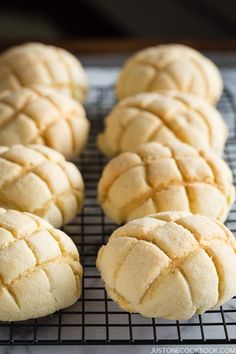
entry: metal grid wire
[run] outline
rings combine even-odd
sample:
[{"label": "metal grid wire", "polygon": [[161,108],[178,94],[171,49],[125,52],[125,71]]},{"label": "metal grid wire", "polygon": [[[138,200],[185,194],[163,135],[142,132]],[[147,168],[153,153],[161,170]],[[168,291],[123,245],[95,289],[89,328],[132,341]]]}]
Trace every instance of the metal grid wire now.
[{"label": "metal grid wire", "polygon": [[[218,310],[207,311],[204,315],[196,316],[187,321],[170,321],[159,319],[147,319],[135,314],[129,314],[121,310],[112,300],[108,299],[102,282],[96,269],[95,263],[97,252],[100,246],[105,243],[108,237],[117,226],[109,221],[103,214],[96,201],[96,190],[98,179],[107,160],[96,148],[95,140],[97,133],[102,127],[102,119],[114,104],[113,91],[111,87],[93,87],[90,96],[87,106],[87,111],[92,123],[90,136],[87,148],[77,163],[82,172],[85,181],[86,191],[85,205],[81,214],[71,223],[64,227],[64,231],[72,237],[79,249],[84,270],[83,287],[82,295],[78,302],[72,307],[47,317],[39,319],[17,323],[0,323],[0,345],[32,344],[37,345],[48,344],[161,344],[236,344],[236,297]],[[230,90],[225,89],[219,107],[229,127],[229,138],[225,151],[225,158],[234,173],[236,170],[236,134],[235,130],[236,112]],[[236,233],[236,209],[235,205],[230,214],[226,224],[232,231]]]}]

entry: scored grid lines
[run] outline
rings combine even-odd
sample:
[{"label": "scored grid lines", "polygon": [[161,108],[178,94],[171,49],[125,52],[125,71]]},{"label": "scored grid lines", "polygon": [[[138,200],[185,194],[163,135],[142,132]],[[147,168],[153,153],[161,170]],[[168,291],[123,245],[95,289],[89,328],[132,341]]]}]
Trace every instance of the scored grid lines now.
[{"label": "scored grid lines", "polygon": [[168,61],[165,63],[165,67],[160,68],[153,62],[146,60],[142,58],[140,58],[136,60],[136,64],[141,65],[139,64],[144,65],[154,69],[155,71],[147,86],[146,91],[148,91],[152,90],[153,84],[155,82],[160,71],[170,78],[176,87],[174,88],[177,90],[181,90],[181,88],[179,86],[178,80],[176,80],[176,78],[169,70],[169,69],[174,62],[172,59],[172,61]]},{"label": "scored grid lines", "polygon": [[[197,344],[236,343],[236,297],[221,309],[208,311],[204,315],[195,316],[193,321],[167,321],[160,319],[145,319],[140,316],[129,314],[123,311],[107,296],[100,278],[95,266],[96,255],[98,250],[117,226],[106,218],[97,204],[96,195],[96,185],[103,167],[108,160],[96,150],[95,139],[98,130],[102,129],[101,120],[114,104],[114,99],[109,86],[104,88],[92,88],[92,98],[87,107],[88,115],[92,120],[92,127],[88,147],[82,155],[76,162],[79,166],[85,180],[86,192],[85,206],[82,213],[78,215],[74,221],[62,229],[71,236],[79,248],[81,260],[84,266],[83,293],[79,301],[71,308],[62,310],[57,314],[42,319],[17,323],[0,323],[0,344],[117,344]],[[236,168],[236,142],[233,137],[231,128],[230,133],[231,138],[226,147],[225,157],[230,166]],[[220,104],[222,111],[232,113],[231,93],[226,90]],[[228,225],[232,231],[236,231],[236,207],[234,207],[228,219]],[[217,329],[222,329],[222,336],[217,336]],[[234,121],[229,121],[229,127],[235,127]],[[94,318],[94,323],[88,322],[88,316]],[[27,331],[31,335],[24,335]],[[23,333],[22,338],[18,333]],[[199,331],[199,337],[195,337]],[[2,336],[1,332],[7,333]]]},{"label": "scored grid lines", "polygon": [[[180,110],[166,116],[163,114],[159,114],[152,108],[154,101],[150,101],[144,107],[139,104],[131,104],[123,107],[135,109],[139,112],[142,112],[150,114],[155,118],[160,125],[158,130],[164,127],[168,129],[175,137],[178,140],[183,142],[188,143],[182,133],[178,129],[174,129],[176,125],[169,123],[169,119],[177,115],[183,115],[189,111],[198,113],[198,116],[202,121],[207,128],[208,132],[208,139],[211,143],[211,127],[208,118],[201,112],[200,108],[193,107],[182,99],[178,97],[172,97],[170,96],[172,100],[177,102],[178,104],[181,103],[184,107]],[[137,116],[134,116],[129,120],[127,124],[123,126],[123,130],[120,139],[120,143],[122,140],[122,136],[125,132],[129,123],[132,123],[132,120]],[[151,137],[155,134],[153,132],[149,137],[148,141],[151,141]],[[121,151],[121,148],[118,149]]]},{"label": "scored grid lines", "polygon": [[[29,90],[25,94],[24,100],[22,104],[17,108],[12,104],[8,103],[8,96],[3,97],[2,105],[12,110],[13,114],[5,120],[1,126],[1,128],[9,128],[13,121],[17,119],[19,115],[22,115],[29,123],[33,123],[37,131],[35,136],[35,132],[31,137],[30,141],[26,142],[29,144],[35,142],[40,138],[45,142],[48,138],[46,133],[51,129],[49,128],[55,127],[59,124],[65,123],[70,133],[72,140],[72,151],[75,151],[75,146],[76,148],[74,129],[71,121],[75,118],[74,107],[72,103],[71,107],[67,108],[66,112],[62,112],[60,105],[54,101],[52,94],[45,92],[41,92],[38,88],[32,87],[26,89]],[[42,125],[35,114],[35,108],[28,113],[27,108],[39,100],[41,100],[45,103],[52,107],[56,113],[53,118],[52,114],[47,120],[47,122]],[[47,146],[51,146],[50,140]],[[31,95],[34,94],[34,96]]]},{"label": "scored grid lines", "polygon": [[[212,186],[220,193],[225,200],[229,197],[225,185],[222,181],[222,176],[218,172],[213,159],[203,152],[195,153],[194,152],[190,153],[186,156],[185,154],[177,155],[175,148],[164,145],[166,150],[168,150],[169,155],[165,155],[164,153],[158,158],[148,161],[145,156],[142,156],[141,150],[132,155],[138,160],[133,161],[126,154],[126,166],[122,168],[109,179],[106,180],[105,175],[100,184],[100,199],[102,204],[110,203],[110,207],[114,210],[116,203],[113,198],[109,199],[109,193],[114,186],[118,183],[116,188],[120,188],[119,179],[122,178],[126,178],[130,172],[133,173],[136,169],[138,175],[141,180],[139,185],[142,185],[142,191],[139,196],[135,198],[134,196],[128,199],[123,207],[118,209],[118,218],[123,221],[128,219],[135,211],[141,207],[148,201],[152,201],[152,208],[158,211],[159,199],[159,192],[161,193],[169,188],[174,187],[180,191],[182,190],[184,194],[183,200],[188,204],[188,210],[194,213],[194,206],[192,202],[194,198],[194,187],[200,184],[206,186]],[[164,182],[156,184],[153,182],[152,173],[152,167],[156,165],[156,163],[161,163],[162,161],[167,162],[170,169],[174,177]],[[193,178],[186,167],[185,159],[193,159],[193,166],[198,162],[208,169],[207,173],[204,175],[197,175]],[[111,166],[110,163],[107,167],[110,172],[112,164]],[[120,158],[118,157],[117,164]],[[225,207],[222,211],[225,212]]]},{"label": "scored grid lines", "polygon": [[[69,175],[64,166],[68,163],[65,161],[60,161],[52,158],[32,147],[27,147],[37,154],[42,156],[42,161],[37,163],[33,165],[26,166],[20,162],[17,158],[6,157],[5,154],[12,150],[10,148],[1,154],[0,155],[0,159],[4,160],[13,164],[20,169],[10,181],[6,181],[2,184],[1,189],[3,193],[6,189],[10,190],[11,187],[16,185],[23,182],[21,181],[33,174],[46,188],[50,194],[50,199],[48,199],[37,208],[31,209],[31,213],[37,213],[38,215],[42,215],[41,212],[49,209],[53,203],[58,209],[60,213],[63,220],[66,218],[63,205],[63,197],[69,195],[73,196],[76,200],[77,208],[81,207],[82,192],[83,194],[82,188],[74,187]],[[62,192],[58,192],[54,190],[50,183],[44,175],[44,167],[43,167],[45,163],[49,163],[56,166],[61,172],[69,188],[65,188]],[[0,192],[0,199],[3,205],[7,206],[13,209],[24,211],[19,203],[18,204],[10,198],[10,202],[4,194]]]}]

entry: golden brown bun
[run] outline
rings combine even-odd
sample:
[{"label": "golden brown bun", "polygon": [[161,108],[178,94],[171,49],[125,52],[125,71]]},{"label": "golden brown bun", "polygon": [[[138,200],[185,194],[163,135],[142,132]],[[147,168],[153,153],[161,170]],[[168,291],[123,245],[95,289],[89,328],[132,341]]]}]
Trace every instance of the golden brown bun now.
[{"label": "golden brown bun", "polygon": [[161,45],[154,47],[147,48],[138,52],[129,59],[121,70],[117,83],[116,92],[119,99],[139,93],[144,92],[148,92],[156,90],[177,90],[181,92],[186,92],[191,93],[203,98],[214,104],[217,102],[222,92],[222,81],[219,70],[214,63],[197,51],[189,47],[178,44],[170,44],[166,45]]},{"label": "golden brown bun", "polygon": [[236,279],[235,275],[236,263],[236,243],[232,234],[224,225],[217,221],[201,215],[193,215],[189,213],[173,212],[166,212],[139,219],[134,220],[116,230],[109,239],[107,245],[102,247],[98,252],[97,265],[108,293],[113,300],[117,302],[122,309],[131,312],[137,312],[146,317],[161,317],[173,320],[187,320],[196,313],[203,313],[211,308],[220,306],[236,294]]},{"label": "golden brown bun", "polygon": [[76,166],[72,162],[67,162],[61,154],[47,147],[40,145],[30,145],[26,146],[20,145],[14,145],[10,148],[0,146],[0,207],[9,208],[34,213],[46,219],[55,227],[59,227],[72,220],[82,207],[84,192],[84,187],[82,177]]},{"label": "golden brown bun", "polygon": [[28,87],[35,84],[41,85],[58,90],[59,92],[83,102],[87,94],[88,86],[86,75],[78,59],[64,49],[40,43],[26,43],[21,45],[15,46],[7,50],[0,55],[0,90],[11,89],[16,89],[20,87]]},{"label": "golden brown bun", "polygon": [[76,302],[80,296],[81,292],[81,280],[83,271],[79,261],[79,255],[76,247],[68,236],[60,230],[55,229],[48,223],[44,220],[32,214],[27,213],[23,213],[13,210],[7,211],[1,208],[0,213],[0,267],[1,271],[0,292],[0,321],[11,321],[26,320],[32,318],[36,318],[50,314],[60,309],[70,306]]},{"label": "golden brown bun", "polygon": [[99,201],[106,215],[117,223],[121,223],[157,212],[173,210],[184,211],[189,211],[193,213],[198,213],[224,221],[235,198],[235,189],[232,183],[232,174],[225,162],[212,152],[208,152],[203,150],[198,152],[190,146],[185,144],[174,144],[167,146],[154,142],[140,145],[136,152],[126,152],[114,158],[106,165],[104,169],[98,185],[98,195]]}]

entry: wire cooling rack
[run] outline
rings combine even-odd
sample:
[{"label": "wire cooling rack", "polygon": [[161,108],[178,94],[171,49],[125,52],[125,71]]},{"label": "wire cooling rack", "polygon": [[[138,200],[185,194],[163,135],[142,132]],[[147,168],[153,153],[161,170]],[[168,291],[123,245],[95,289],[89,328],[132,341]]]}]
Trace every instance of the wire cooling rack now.
[{"label": "wire cooling rack", "polygon": [[[102,127],[102,121],[104,117],[114,104],[113,89],[109,87],[92,87],[87,107],[87,112],[92,124],[90,136],[87,148],[80,158],[76,162],[82,172],[85,181],[86,191],[85,205],[81,214],[71,223],[64,227],[64,231],[72,237],[79,249],[84,269],[83,288],[82,295],[78,302],[72,307],[47,317],[35,320],[15,323],[0,323],[0,345],[12,345],[31,344],[35,345],[66,344],[165,344],[236,344],[236,298],[234,298],[218,310],[207,311],[204,315],[195,316],[188,321],[170,321],[159,319],[146,319],[138,315],[125,313],[111,300],[107,296],[95,265],[98,248],[105,242],[116,226],[107,219],[103,214],[97,203],[96,196],[97,182],[107,159],[96,149],[95,139],[98,132]],[[236,164],[236,110],[230,90],[226,88],[219,104],[219,108],[228,124],[229,130],[229,138],[225,150],[225,158],[233,171],[235,180]],[[226,224],[232,231],[236,233],[236,209],[235,205],[230,214]]]}]

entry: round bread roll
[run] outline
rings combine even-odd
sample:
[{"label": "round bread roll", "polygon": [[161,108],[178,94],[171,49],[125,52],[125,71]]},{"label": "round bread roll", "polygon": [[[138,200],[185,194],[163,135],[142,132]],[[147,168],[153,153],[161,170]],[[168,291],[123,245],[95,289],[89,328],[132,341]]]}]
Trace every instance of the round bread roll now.
[{"label": "round bread roll", "polygon": [[134,220],[116,230],[109,239],[107,245],[102,247],[98,252],[97,265],[109,296],[118,303],[121,308],[129,312],[136,312],[147,317],[160,317],[173,320],[185,320],[191,318],[195,313],[200,314],[214,307],[218,307],[236,295],[236,279],[235,275],[236,263],[236,243],[232,234],[224,225],[217,221],[201,215],[181,212],[166,212],[139,219]]},{"label": "round bread roll", "polygon": [[191,93],[204,98],[215,105],[222,92],[222,80],[218,69],[213,62],[192,48],[178,44],[170,44],[168,45],[161,45],[154,47],[147,48],[138,52],[127,61],[120,73],[117,83],[116,92],[119,99],[139,93],[144,92],[148,92],[156,90],[176,90]]},{"label": "round bread roll", "polygon": [[51,223],[54,227],[59,227],[72,220],[81,208],[83,203],[84,187],[82,177],[76,166],[72,162],[67,162],[61,154],[51,149],[41,145],[30,145],[26,146],[20,145],[14,145],[11,147],[4,147],[0,146],[0,206],[7,209],[17,209],[15,210],[30,212],[42,217]]},{"label": "round bread roll", "polygon": [[17,90],[9,91],[4,91],[0,93],[0,139],[1,145],[11,146],[13,144],[29,144],[33,143],[46,145],[62,153],[66,158],[70,159],[76,157],[83,149],[87,140],[90,125],[85,113],[84,108],[79,103],[72,99],[64,96],[53,90],[37,86],[33,88],[21,88]]},{"label": "round bread roll", "polygon": [[19,212],[14,210],[8,210],[0,209],[0,273],[1,277],[0,286],[0,321],[16,321],[45,316],[63,308],[70,306],[76,302],[80,296],[81,292],[81,280],[83,271],[79,261],[79,255],[76,247],[70,238],[63,232],[54,228],[48,223],[42,219],[32,214]]},{"label": "round bread roll", "polygon": [[58,90],[59,92],[83,102],[87,94],[88,87],[87,80],[84,70],[77,58],[65,50],[60,48],[40,43],[27,43],[22,45],[12,47],[4,52],[0,56],[0,90],[11,89],[16,89],[20,87],[28,87],[37,84]]},{"label": "round bread roll", "polygon": [[198,152],[190,146],[185,144],[181,144],[166,146],[154,142],[140,145],[136,152],[126,152],[114,158],[108,163],[104,169],[98,185],[98,195],[99,201],[106,215],[117,223],[122,223],[154,213],[171,210],[180,211],[188,211],[216,218],[221,221],[225,220],[235,197],[235,190],[232,184],[232,174],[225,162],[213,153],[202,150]]},{"label": "round bread roll", "polygon": [[161,143],[178,142],[180,141],[191,145],[198,149],[211,149],[220,155],[222,153],[227,136],[227,128],[219,112],[212,106],[204,100],[198,97],[189,94],[174,91],[162,93],[147,93],[141,94],[125,99],[118,104],[105,119],[105,131],[99,135],[97,141],[99,149],[108,156],[113,156],[121,152],[130,151],[134,151],[139,144],[151,141],[156,141]]}]

